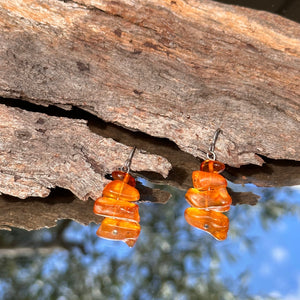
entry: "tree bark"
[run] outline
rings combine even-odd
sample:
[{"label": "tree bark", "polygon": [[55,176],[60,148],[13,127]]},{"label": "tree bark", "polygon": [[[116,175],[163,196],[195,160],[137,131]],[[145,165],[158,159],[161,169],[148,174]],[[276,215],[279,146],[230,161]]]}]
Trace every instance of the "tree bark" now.
[{"label": "tree bark", "polygon": [[[123,166],[132,148],[119,143],[111,139],[104,138],[90,131],[84,120],[76,120],[55,117],[8,107],[0,104],[0,192],[24,199],[30,196],[39,197],[45,197],[49,195],[51,188],[60,187],[70,190],[80,199],[86,200],[90,197],[94,200],[101,196],[104,185],[109,182],[104,176]],[[166,177],[171,167],[170,163],[164,158],[137,150],[132,158],[131,170],[159,172]]]},{"label": "tree bark", "polygon": [[56,194],[40,201],[39,198],[32,198],[23,200],[8,196],[2,195],[0,197],[0,207],[1,211],[0,218],[0,229],[11,230],[11,227],[15,227],[28,230],[35,230],[45,228],[54,227],[59,219],[70,219],[78,222],[84,225],[87,225],[92,222],[97,223],[101,222],[102,218],[93,214],[93,207],[94,201],[90,200],[85,202],[81,201],[73,195],[64,193],[60,197]]},{"label": "tree bark", "polygon": [[[300,111],[300,25],[270,13],[205,1],[122,0],[118,1],[84,0],[69,1],[49,0],[0,0],[0,96],[8,99],[0,107],[0,192],[23,198],[31,196],[46,197],[55,186],[71,190],[80,200],[97,199],[108,180],[103,176],[123,165],[131,149],[123,144],[132,145],[160,155],[151,155],[138,150],[132,162],[132,170],[157,172],[166,177],[171,166],[163,156],[169,159],[173,167],[166,183],[181,188],[191,187],[191,172],[199,168],[197,157],[204,158],[216,129],[220,127],[223,131],[216,144],[217,158],[227,164],[236,167],[246,164],[263,164],[263,158],[300,160]],[[75,197],[68,201],[49,198],[44,202],[33,199],[21,200],[0,196],[0,206],[3,213],[0,219],[0,227],[15,226],[28,229],[54,226],[57,219],[70,218],[86,224],[100,219],[91,212],[93,201],[81,202]],[[8,107],[16,104],[16,99],[45,106],[54,105],[68,110],[75,106],[102,119],[129,129],[124,137],[120,135],[121,129],[106,130],[104,138],[90,131],[83,120],[59,117]],[[274,166],[267,165],[262,176],[256,176],[262,169],[227,169],[227,176],[234,182],[254,182],[261,185],[299,184],[299,164],[293,165],[293,181],[282,175],[287,164]],[[148,143],[137,131],[168,139],[176,143],[182,151],[178,150],[165,139]],[[170,194],[153,190],[154,201],[166,202]],[[246,201],[232,194],[234,204],[242,203],[255,204],[258,198],[253,195]],[[143,199],[152,201],[149,190],[139,186]],[[154,173],[141,173],[155,180]]]},{"label": "tree bark", "polygon": [[252,163],[261,164],[264,160],[257,154],[276,159],[300,160],[299,115],[300,25],[270,13],[205,1],[166,1],[160,0],[136,1],[101,1],[79,0],[75,1],[39,0],[24,1],[18,0],[0,0],[0,97],[18,98],[45,106],[52,104],[67,109],[77,106],[105,120],[136,131],[141,131],[157,137],[165,137],[173,141],[184,151],[198,157],[204,158],[214,132],[218,126],[223,130],[223,134],[218,141],[216,151],[218,159],[232,166]]}]

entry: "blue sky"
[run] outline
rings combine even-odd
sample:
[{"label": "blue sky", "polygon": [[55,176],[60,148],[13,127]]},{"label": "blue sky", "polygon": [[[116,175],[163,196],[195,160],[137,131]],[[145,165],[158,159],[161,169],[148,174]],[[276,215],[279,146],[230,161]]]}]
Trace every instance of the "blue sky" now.
[{"label": "blue sky", "polygon": [[[270,188],[258,188],[252,185],[243,186],[230,184],[231,189],[238,191],[251,191],[263,197],[256,206],[238,205],[232,207],[228,215],[231,222],[231,228],[239,227],[238,231],[229,231],[228,239],[224,242],[214,241],[212,237],[199,230],[192,228],[194,241],[200,243],[211,240],[220,255],[220,262],[215,262],[211,257],[207,257],[202,260],[208,273],[210,269],[215,267],[220,269],[218,277],[221,282],[236,282],[243,280],[248,289],[248,294],[255,296],[275,296],[281,299],[300,299],[300,261],[299,257],[300,249],[299,235],[300,229],[300,223],[299,214],[289,212],[279,216],[275,221],[269,221],[266,225],[262,224],[260,216],[262,211],[266,208],[266,201],[272,201],[273,204],[283,202],[289,205],[300,203],[300,187]],[[107,251],[110,255],[121,258],[135,255],[135,248],[129,249],[124,243],[101,240],[98,246],[100,251]],[[142,233],[137,243],[141,242],[144,237],[143,230],[150,230],[143,225],[143,214],[141,211],[141,217]],[[178,217],[178,213],[174,212],[173,218],[178,222],[184,224],[183,214]],[[228,260],[227,256],[221,254],[229,251],[235,254],[235,261]],[[172,199],[168,204],[158,209],[168,211],[173,209]],[[271,199],[263,199],[266,191],[273,192],[275,198]],[[254,245],[249,248],[247,244],[247,239],[254,241]],[[189,205],[185,204],[182,208],[183,210]],[[232,285],[232,290],[239,293]],[[247,225],[243,222],[247,217]],[[242,220],[243,224],[236,224]],[[298,204],[298,212],[300,209],[300,204]],[[184,236],[184,231],[180,233]]]},{"label": "blue sky", "polygon": [[[184,255],[185,272],[180,275],[186,277],[190,285],[206,273],[215,272],[217,279],[236,295],[240,295],[242,286],[247,288],[247,294],[263,300],[267,296],[275,296],[279,299],[290,300],[300,299],[300,261],[299,257],[300,249],[299,235],[300,229],[300,186],[294,187],[272,188],[258,188],[253,185],[240,186],[229,183],[230,188],[236,191],[252,191],[262,197],[256,206],[242,205],[232,206],[228,214],[230,221],[230,227],[227,241],[222,242],[216,241],[206,233],[191,227],[185,221],[183,213],[188,204],[184,200],[184,191],[174,190],[177,197],[172,198],[166,205],[140,203],[140,210],[142,231],[136,246],[131,249],[125,243],[96,239],[96,245],[93,242],[97,228],[95,224],[84,226],[74,222],[68,229],[65,235],[65,239],[73,241],[84,242],[87,251],[87,255],[78,254],[83,265],[88,267],[90,276],[86,280],[93,281],[93,275],[108,273],[112,258],[117,259],[121,266],[123,259],[132,262],[129,270],[120,271],[125,276],[129,274],[141,278],[146,276],[147,270],[146,266],[141,268],[136,265],[137,258],[143,258],[142,247],[146,245],[152,249],[147,253],[149,261],[156,261],[162,253],[170,253],[174,262],[177,256]],[[63,272],[68,266],[68,259],[69,253],[65,250],[57,250],[45,260],[42,269],[43,276],[50,277],[58,272]],[[128,282],[122,287],[124,295],[128,295],[135,287],[135,282]],[[274,214],[275,218],[263,223],[261,216],[270,212]],[[41,231],[42,239],[50,239],[49,231],[45,229]],[[40,281],[30,286],[31,290],[39,289]],[[193,257],[196,247],[202,257]],[[211,256],[209,249],[213,249],[218,257]],[[95,251],[100,255],[96,259],[91,254]],[[20,276],[25,272],[30,272],[24,269],[19,272]],[[174,224],[173,228],[168,228],[166,224]],[[156,220],[153,229],[152,217]],[[154,270],[159,274],[160,270]]]},{"label": "blue sky", "polygon": [[[298,203],[298,214],[290,212],[281,216],[275,222],[269,222],[267,229],[263,226],[259,217],[261,210],[264,209],[265,202],[259,201],[257,205],[252,207],[248,207],[247,219],[252,218],[244,234],[255,241],[254,247],[250,249],[240,242],[239,236],[233,236],[229,231],[229,237],[225,244],[229,242],[232,251],[237,254],[238,263],[230,263],[224,257],[221,263],[222,275],[224,279],[230,274],[234,277],[246,270],[249,272],[244,276],[248,286],[250,295],[271,295],[276,296],[281,299],[300,299],[300,261],[299,257],[300,249],[300,220],[299,216],[300,204],[300,187],[272,188],[276,195],[276,199],[268,199],[265,201],[287,202],[291,204]],[[243,206],[236,206],[231,209],[229,216],[243,214],[245,209]],[[263,197],[265,188],[258,188],[249,185],[248,189]],[[221,252],[223,245],[218,245]],[[231,224],[235,221],[231,219]]]}]

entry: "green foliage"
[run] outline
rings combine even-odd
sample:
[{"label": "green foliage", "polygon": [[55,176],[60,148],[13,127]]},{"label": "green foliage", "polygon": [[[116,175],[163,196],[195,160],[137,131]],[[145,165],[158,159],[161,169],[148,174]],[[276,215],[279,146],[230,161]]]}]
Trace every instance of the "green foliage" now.
[{"label": "green foliage", "polygon": [[[195,235],[195,230],[185,222],[182,216],[186,206],[182,192],[173,190],[174,197],[165,205],[155,204],[142,204],[140,210],[142,218],[142,235],[133,249],[128,249],[125,245],[115,244],[115,248],[104,248],[101,241],[95,235],[96,226],[85,227],[66,220],[60,222],[55,228],[29,232],[17,229],[12,232],[0,231],[0,299],[6,300],[47,299],[63,300],[126,299],[150,299],[181,300],[200,299],[211,300],[251,299],[247,287],[251,274],[246,270],[241,272],[235,282],[230,278],[220,278],[220,262],[224,257],[231,264],[238,264],[240,254],[232,251],[229,243],[220,244],[208,235]],[[266,190],[257,207],[244,206],[235,208],[230,216],[231,220],[230,235],[232,240],[239,239],[241,246],[254,252],[256,243],[254,236],[250,237],[245,233],[250,225],[254,214],[259,214],[261,223],[268,229],[285,214],[299,213],[299,206],[285,201],[275,201],[275,190]]]}]

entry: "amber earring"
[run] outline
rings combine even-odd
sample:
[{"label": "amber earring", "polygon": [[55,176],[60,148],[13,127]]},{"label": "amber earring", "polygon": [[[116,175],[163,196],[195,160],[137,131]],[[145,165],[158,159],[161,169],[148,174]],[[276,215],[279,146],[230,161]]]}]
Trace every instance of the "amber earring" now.
[{"label": "amber earring", "polygon": [[207,232],[218,240],[224,240],[227,238],[227,234],[229,227],[229,220],[227,216],[222,213],[223,212],[229,211],[232,200],[226,189],[227,185],[226,179],[218,173],[222,172],[225,168],[224,164],[216,160],[216,155],[214,151],[216,142],[219,134],[223,131],[218,128],[214,135],[212,144],[210,146],[207,155],[207,160],[203,161],[200,166],[200,171],[194,171],[192,175],[193,183],[194,188],[190,188],[185,195],[186,200],[192,207],[187,208],[184,213],[186,221],[193,226]]},{"label": "amber earring", "polygon": [[107,184],[102,192],[102,196],[95,201],[94,208],[94,213],[101,216],[105,217],[96,233],[100,237],[106,239],[122,241],[126,243],[129,247],[133,247],[137,240],[141,230],[139,224],[140,218],[138,205],[134,202],[140,199],[139,191],[135,187],[136,183],[134,178],[129,174],[131,163],[136,147],[134,147],[131,152],[123,167],[119,170],[112,172],[113,181]]}]

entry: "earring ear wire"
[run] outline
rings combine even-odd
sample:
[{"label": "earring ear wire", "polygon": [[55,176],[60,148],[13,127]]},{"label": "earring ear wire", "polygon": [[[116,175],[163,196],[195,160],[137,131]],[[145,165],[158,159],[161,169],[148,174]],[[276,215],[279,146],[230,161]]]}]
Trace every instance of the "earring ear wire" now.
[{"label": "earring ear wire", "polygon": [[127,173],[131,172],[130,171],[130,169],[132,161],[136,148],[135,146],[134,146],[130,153],[128,158],[125,162],[123,168],[122,166],[122,171],[126,172]]},{"label": "earring ear wire", "polygon": [[207,159],[212,160],[216,160],[216,155],[214,151],[215,149],[215,147],[219,134],[223,132],[222,131],[220,128],[218,128],[215,133],[213,139],[212,143],[210,144],[209,149],[207,153]]}]

